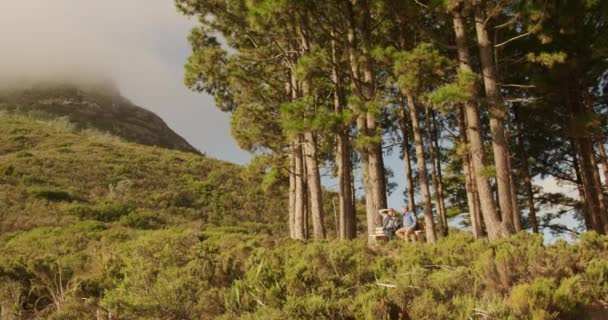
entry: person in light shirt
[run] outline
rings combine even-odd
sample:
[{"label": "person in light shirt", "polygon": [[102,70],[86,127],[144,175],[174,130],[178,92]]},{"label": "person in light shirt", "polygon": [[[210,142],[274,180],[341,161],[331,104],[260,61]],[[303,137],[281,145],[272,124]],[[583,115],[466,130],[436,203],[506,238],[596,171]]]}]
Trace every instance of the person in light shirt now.
[{"label": "person in light shirt", "polygon": [[398,238],[409,242],[410,237],[415,231],[417,227],[417,218],[410,208],[403,206],[403,214],[399,222],[399,229],[396,230],[395,233]]}]

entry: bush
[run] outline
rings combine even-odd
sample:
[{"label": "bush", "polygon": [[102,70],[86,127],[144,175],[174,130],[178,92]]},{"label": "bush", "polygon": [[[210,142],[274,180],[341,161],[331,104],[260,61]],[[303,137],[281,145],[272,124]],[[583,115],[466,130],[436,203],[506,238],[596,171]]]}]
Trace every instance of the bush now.
[{"label": "bush", "polygon": [[529,283],[517,285],[513,288],[510,298],[510,305],[517,316],[527,316],[532,315],[532,319],[555,319],[558,313],[549,311],[553,308],[553,292],[557,289],[554,279],[540,278],[529,284]]},{"label": "bush", "polygon": [[159,228],[165,224],[165,220],[153,213],[147,212],[133,211],[128,214],[123,216],[119,219],[119,223],[124,226],[136,229],[155,229]]},{"label": "bush", "polygon": [[96,220],[103,222],[112,222],[130,214],[133,210],[133,207],[124,203],[116,202],[104,202],[93,206],[78,204],[73,206],[69,209],[69,213],[77,216],[82,219]]},{"label": "bush", "polygon": [[36,190],[32,190],[31,193],[34,198],[39,199],[43,199],[49,201],[57,202],[64,201],[72,201],[73,199],[69,192],[50,189],[38,189]]}]

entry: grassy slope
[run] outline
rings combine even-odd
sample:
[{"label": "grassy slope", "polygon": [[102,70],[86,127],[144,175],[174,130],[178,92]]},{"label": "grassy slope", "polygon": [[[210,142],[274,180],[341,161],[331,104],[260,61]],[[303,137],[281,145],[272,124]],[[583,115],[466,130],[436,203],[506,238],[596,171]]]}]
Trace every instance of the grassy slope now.
[{"label": "grassy slope", "polygon": [[0,231],[22,230],[44,225],[62,225],[72,223],[83,217],[97,216],[102,220],[116,220],[123,214],[135,211],[168,219],[172,223],[212,222],[218,224],[230,224],[243,220],[265,222],[258,212],[265,212],[271,217],[281,203],[279,197],[274,201],[267,201],[262,195],[260,174],[229,163],[185,152],[181,152],[123,142],[114,137],[92,131],[81,133],[72,130],[70,124],[60,120],[44,122],[20,116],[11,116],[4,114],[0,118]]},{"label": "grassy slope", "polygon": [[89,319],[99,317],[118,319],[466,319],[603,319],[608,301],[608,237],[586,234],[574,244],[559,242],[546,248],[539,237],[525,233],[493,243],[475,241],[467,233],[454,234],[435,245],[390,243],[370,251],[362,240],[306,243],[287,240],[266,224],[246,223],[275,221],[283,215],[284,199],[273,193],[264,193],[260,172],[196,155],[121,142],[115,138],[93,132],[77,133],[64,121],[42,122],[25,117],[0,115],[0,263],[0,319]]}]

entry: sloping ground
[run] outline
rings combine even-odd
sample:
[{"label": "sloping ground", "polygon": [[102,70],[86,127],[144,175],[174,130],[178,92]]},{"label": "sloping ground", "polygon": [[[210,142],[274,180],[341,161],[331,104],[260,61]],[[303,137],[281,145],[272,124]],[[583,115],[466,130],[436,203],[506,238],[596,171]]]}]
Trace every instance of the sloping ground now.
[{"label": "sloping ground", "polygon": [[13,89],[0,91],[0,109],[22,113],[54,117],[66,117],[78,128],[92,128],[121,137],[128,141],[171,149],[199,153],[188,142],[168,127],[162,119],[155,114],[145,109],[135,105],[120,95],[118,91],[108,86],[97,86],[82,88],[67,84],[40,84],[22,89]]},{"label": "sloping ground", "polygon": [[63,120],[49,121],[34,120],[28,117],[3,114],[0,118],[0,232],[30,229],[37,226],[63,225],[84,219],[93,219],[106,222],[116,221],[129,215],[151,217],[157,220],[165,219],[167,224],[198,221],[202,223],[233,224],[242,221],[270,222],[281,210],[283,198],[269,191],[266,197],[262,188],[262,172],[187,152],[181,152],[123,142],[116,138],[99,132],[74,130],[69,122]]},{"label": "sloping ground", "polygon": [[541,237],[523,233],[496,242],[476,241],[468,234],[455,232],[435,245],[391,243],[370,250],[363,240],[348,241],[300,242],[286,239],[285,191],[263,188],[262,169],[246,168],[189,153],[122,142],[114,137],[90,131],[75,131],[67,121],[44,122],[26,117],[0,114],[0,320],[9,319],[349,319],[604,319],[608,311],[608,237],[589,232],[571,245],[561,241],[545,247]]}]

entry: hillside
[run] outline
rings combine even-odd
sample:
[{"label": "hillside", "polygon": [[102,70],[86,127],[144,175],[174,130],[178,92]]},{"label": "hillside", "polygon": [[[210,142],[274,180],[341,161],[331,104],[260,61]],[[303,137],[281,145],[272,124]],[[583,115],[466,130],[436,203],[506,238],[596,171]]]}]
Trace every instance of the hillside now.
[{"label": "hillside", "polygon": [[130,141],[146,145],[156,146],[183,151],[198,152],[194,147],[165,124],[163,120],[155,114],[141,107],[135,105],[125,98],[110,84],[106,83],[84,86],[78,86],[70,84],[49,84],[41,83],[39,84],[0,90],[0,110],[4,110],[49,117],[66,117],[78,128],[92,128],[118,136]]},{"label": "hillside", "polygon": [[[70,224],[81,219],[93,219],[106,222],[134,218],[146,220],[152,226],[211,223],[231,225],[239,221],[253,221],[264,222],[280,210],[282,198],[269,192],[272,201],[260,195],[264,193],[261,187],[262,172],[187,152],[182,152],[124,142],[115,137],[95,131],[79,131],[65,119],[43,121],[28,117],[4,114],[0,118],[0,232],[31,229],[40,226],[53,226]],[[263,218],[258,212],[268,213]]]},{"label": "hillside", "polygon": [[245,168],[194,154],[128,143],[100,132],[75,130],[67,120],[43,121],[20,115],[0,114],[0,319],[368,319],[604,319],[608,302],[608,237],[588,232],[572,245],[561,241],[545,247],[540,236],[521,233],[512,238],[494,242],[475,240],[469,233],[455,233],[433,245],[392,243],[369,249],[364,240],[344,241],[302,242],[287,239],[284,191],[265,187],[262,170],[254,165]]}]

